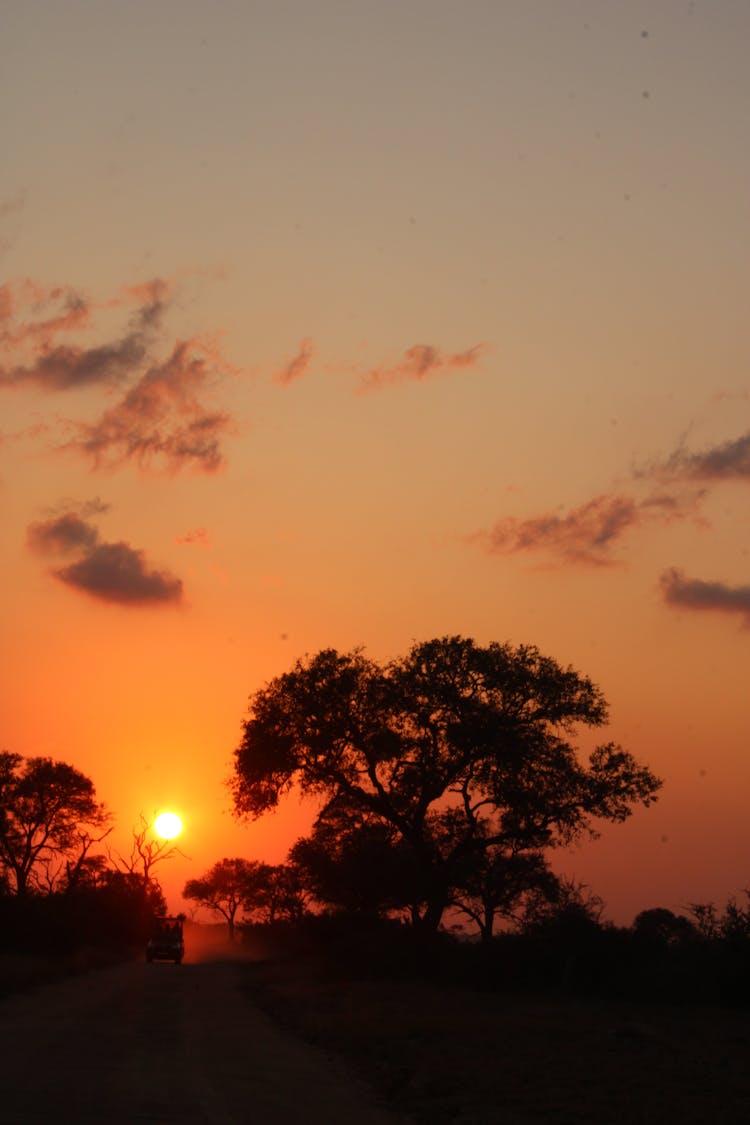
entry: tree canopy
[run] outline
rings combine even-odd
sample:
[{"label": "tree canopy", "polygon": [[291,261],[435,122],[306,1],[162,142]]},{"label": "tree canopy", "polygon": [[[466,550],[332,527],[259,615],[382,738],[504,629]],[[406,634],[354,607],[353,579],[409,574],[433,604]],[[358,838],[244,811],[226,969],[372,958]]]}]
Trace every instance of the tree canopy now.
[{"label": "tree canopy", "polygon": [[241,858],[225,858],[215,863],[202,877],[188,880],[183,891],[183,897],[222,915],[227,921],[230,941],[234,938],[235,923],[238,912],[260,892],[264,890],[268,881],[267,865]]},{"label": "tree canopy", "polygon": [[31,890],[52,890],[57,884],[74,883],[92,845],[102,840],[110,830],[110,816],[103,804],[97,801],[93,782],[72,765],[46,757],[25,758],[17,754],[3,751],[0,755],[0,867],[16,894],[23,895]]},{"label": "tree canopy", "polygon": [[423,924],[436,927],[456,885],[475,860],[480,867],[490,851],[508,856],[541,851],[595,832],[598,820],[623,821],[637,804],[650,805],[662,782],[625,750],[611,742],[596,747],[583,761],[573,740],[579,727],[601,727],[607,720],[607,706],[601,691],[586,677],[542,654],[534,646],[491,643],[485,647],[468,638],[449,636],[413,645],[404,657],[380,666],[359,650],[342,654],[330,648],[302,661],[252,695],[231,781],[236,813],[254,819],[275,808],[293,786],[319,799],[323,818],[334,808],[347,809],[390,826],[410,849],[420,873]]}]

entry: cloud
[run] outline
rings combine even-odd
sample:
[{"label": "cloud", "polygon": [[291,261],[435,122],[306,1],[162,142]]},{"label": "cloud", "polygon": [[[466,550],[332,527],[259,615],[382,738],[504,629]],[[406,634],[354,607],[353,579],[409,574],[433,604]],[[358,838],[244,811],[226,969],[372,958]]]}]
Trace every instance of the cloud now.
[{"label": "cloud", "polygon": [[[228,413],[207,407],[203,397],[228,374],[237,372],[206,336],[177,341],[164,359],[156,351],[157,338],[171,297],[172,285],[161,278],[144,283],[124,287],[114,297],[95,303],[74,288],[45,287],[26,279],[0,287],[0,380],[0,389],[32,385],[52,392],[97,385],[111,391],[112,383],[119,387],[119,398],[94,421],[62,420],[55,424],[64,430],[64,440],[56,448],[81,453],[97,468],[114,468],[129,462],[143,468],[175,472],[186,466],[211,474],[224,464],[221,442],[232,421]],[[127,331],[107,342],[90,348],[71,340],[70,335],[88,327],[95,310],[109,310],[109,316],[123,308],[131,310]],[[288,367],[290,375],[304,363],[306,341],[301,352]]]},{"label": "cloud", "polygon": [[[30,524],[27,530],[27,546],[36,553],[43,555],[79,555],[75,561],[51,571],[54,577],[65,584],[100,600],[125,605],[177,604],[183,599],[183,581],[166,570],[157,570],[150,566],[142,550],[134,548],[125,542],[108,543],[100,541],[98,529],[78,512],[67,513]],[[98,512],[105,507],[98,499],[89,503]]]},{"label": "cloud", "polygon": [[98,544],[80,560],[53,572],[59,580],[77,589],[103,601],[129,605],[148,605],[181,602],[183,593],[183,581],[166,571],[149,569],[143,551],[131,547],[124,542]]},{"label": "cloud", "polygon": [[750,481],[750,432],[736,438],[698,453],[691,453],[681,447],[675,451],[661,468],[661,473],[667,476],[708,481],[737,480]]},{"label": "cloud", "polygon": [[65,554],[93,549],[98,540],[98,529],[73,511],[55,518],[33,523],[27,528],[27,543],[30,549],[39,554]]},{"label": "cloud", "polygon": [[69,512],[75,512],[85,519],[104,514],[111,510],[111,505],[101,500],[100,496],[96,496],[86,501],[80,502],[68,499],[61,500],[57,507],[56,511]]},{"label": "cloud", "polygon": [[565,563],[605,566],[615,565],[615,561],[609,551],[629,530],[651,523],[666,524],[693,516],[702,493],[683,496],[655,495],[639,501],[627,495],[605,494],[598,496],[563,515],[552,513],[526,519],[506,517],[497,521],[490,529],[481,531],[470,537],[470,541],[477,543],[489,554],[504,555],[538,551],[552,554]]},{"label": "cloud", "polygon": [[187,531],[183,536],[176,536],[176,542],[180,545],[186,545],[209,546],[209,535],[205,528],[201,527]]},{"label": "cloud", "polygon": [[[147,359],[152,338],[159,327],[167,304],[168,285],[157,278],[143,287],[131,290],[131,295],[140,298],[141,303],[131,316],[127,333],[111,342],[88,348],[58,341],[60,334],[83,326],[90,319],[91,305],[82,295],[70,289],[57,288],[44,290],[28,282],[16,287],[5,286],[0,293],[0,338],[7,347],[30,351],[30,357],[7,366],[0,366],[0,388],[33,385],[47,391],[62,391],[88,385],[112,383],[127,378]],[[19,302],[26,317],[18,322]]]},{"label": "cloud", "polygon": [[480,343],[462,352],[446,355],[433,345],[417,344],[405,350],[402,361],[393,365],[370,370],[363,376],[359,393],[379,390],[385,387],[411,381],[421,382],[433,377],[440,370],[458,370],[476,365],[484,353],[486,346]]},{"label": "cloud", "polygon": [[117,404],[106,411],[97,422],[73,424],[77,435],[64,446],[82,453],[91,460],[95,468],[112,468],[127,462],[134,462],[142,468],[161,468],[167,471],[178,471],[186,465],[207,473],[216,472],[225,462],[219,441],[229,428],[231,420],[229,414],[209,410],[197,396],[224,375],[228,365],[196,340],[176,343],[171,356],[163,362],[152,365]]},{"label": "cloud", "polygon": [[694,610],[714,611],[745,616],[750,624],[750,586],[730,586],[722,582],[688,578],[680,568],[671,568],[660,575],[659,583],[662,596],[665,602],[672,606]]},{"label": "cloud", "polygon": [[273,376],[273,381],[279,385],[286,386],[306,373],[314,353],[311,338],[306,338],[301,341],[298,352],[286,365]]},{"label": "cloud", "polygon": [[86,325],[90,318],[91,304],[85,296],[71,287],[61,287],[45,288],[27,279],[21,282],[7,283],[0,287],[0,338],[5,348],[17,348],[30,344],[41,349],[50,349],[56,335]]}]

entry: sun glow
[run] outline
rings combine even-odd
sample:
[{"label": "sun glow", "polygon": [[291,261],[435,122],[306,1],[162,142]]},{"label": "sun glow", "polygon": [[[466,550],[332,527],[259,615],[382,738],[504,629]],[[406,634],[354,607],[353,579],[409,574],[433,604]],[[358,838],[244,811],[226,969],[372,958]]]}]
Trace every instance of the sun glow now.
[{"label": "sun glow", "polygon": [[157,834],[163,839],[170,840],[176,838],[180,833],[183,827],[181,818],[175,813],[170,811],[164,811],[155,818],[154,824],[154,828]]}]

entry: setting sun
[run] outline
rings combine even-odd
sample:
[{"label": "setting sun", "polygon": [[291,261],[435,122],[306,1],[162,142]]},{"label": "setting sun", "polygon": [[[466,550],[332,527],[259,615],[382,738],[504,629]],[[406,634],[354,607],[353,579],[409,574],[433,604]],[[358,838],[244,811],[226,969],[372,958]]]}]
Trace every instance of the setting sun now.
[{"label": "setting sun", "polygon": [[154,821],[154,828],[156,832],[161,838],[169,840],[177,837],[180,833],[183,827],[181,818],[173,812],[166,811],[159,814]]}]

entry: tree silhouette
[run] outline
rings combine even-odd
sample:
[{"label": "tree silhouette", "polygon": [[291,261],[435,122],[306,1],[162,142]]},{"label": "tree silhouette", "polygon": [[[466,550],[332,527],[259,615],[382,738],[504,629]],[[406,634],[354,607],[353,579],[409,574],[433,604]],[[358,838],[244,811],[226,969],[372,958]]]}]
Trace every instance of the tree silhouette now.
[{"label": "tree silhouette", "polygon": [[288,856],[299,872],[299,877],[312,898],[322,905],[335,907],[349,912],[378,915],[406,912],[414,918],[421,900],[413,854],[393,826],[369,814],[332,804],[318,819],[310,836],[297,840]]},{"label": "tree silhouette", "polygon": [[322,801],[322,815],[334,804],[390,825],[411,851],[418,870],[425,905],[417,920],[429,930],[437,927],[460,875],[492,849],[510,854],[540,851],[595,832],[597,820],[623,821],[637,804],[650,805],[662,782],[615,743],[598,746],[583,763],[571,738],[578,726],[600,727],[608,717],[605,699],[592,681],[542,655],[535,647],[493,644],[483,647],[464,637],[445,637],[414,645],[404,658],[381,667],[358,650],[344,655],[329,649],[301,662],[254,694],[235,761],[231,785],[237,814],[255,818],[274,808],[293,785]]},{"label": "tree silhouette", "polygon": [[133,827],[132,831],[130,855],[126,857],[113,850],[109,854],[117,869],[127,874],[139,876],[146,885],[153,881],[152,872],[155,866],[179,855],[184,857],[184,853],[170,840],[154,837],[151,825],[142,812],[139,815],[138,825]]},{"label": "tree silhouette", "polygon": [[308,905],[311,896],[306,884],[303,871],[291,856],[287,863],[275,865],[263,865],[263,877],[259,879],[251,894],[244,902],[247,919],[261,923],[272,924],[278,921],[297,921],[307,913]]},{"label": "tree silhouette", "polygon": [[476,925],[483,943],[488,943],[493,938],[495,923],[498,917],[517,923],[541,902],[555,901],[559,891],[559,881],[550,868],[543,854],[536,852],[507,853],[502,847],[492,847],[474,856],[464,872],[457,872],[454,885],[451,890],[449,904],[455,911],[466,916]]},{"label": "tree silhouette", "polygon": [[695,939],[699,932],[687,916],[675,914],[672,910],[662,907],[656,907],[643,910],[637,914],[633,922],[632,929],[635,936],[641,941],[655,946],[672,947]]},{"label": "tree silhouette", "polygon": [[46,757],[25,758],[17,754],[2,751],[0,755],[0,865],[14,893],[22,897],[32,890],[52,892],[62,883],[73,884],[93,845],[102,841],[111,832],[111,816],[103,804],[97,801],[93,782],[72,765]]},{"label": "tree silhouette", "polygon": [[244,907],[256,905],[259,900],[263,901],[267,893],[271,870],[269,865],[240,858],[224,858],[215,863],[203,877],[188,880],[183,890],[183,897],[222,915],[227,922],[230,942],[234,940],[237,915]]}]

